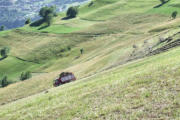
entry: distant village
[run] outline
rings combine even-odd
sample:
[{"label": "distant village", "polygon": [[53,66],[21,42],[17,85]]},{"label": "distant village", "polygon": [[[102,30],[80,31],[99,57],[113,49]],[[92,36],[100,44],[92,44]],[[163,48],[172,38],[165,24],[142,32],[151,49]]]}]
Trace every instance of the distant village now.
[{"label": "distant village", "polygon": [[0,3],[0,14],[1,16],[0,21],[0,25],[3,25],[7,27],[8,28],[13,28],[18,27],[23,25],[23,21],[28,18],[31,18],[32,20],[38,18],[38,13],[41,7],[45,6],[49,6],[56,5],[58,13],[59,12],[65,10],[68,6],[68,5],[76,3],[76,4],[80,4],[89,0],[50,0],[52,1],[46,0],[1,0]]}]

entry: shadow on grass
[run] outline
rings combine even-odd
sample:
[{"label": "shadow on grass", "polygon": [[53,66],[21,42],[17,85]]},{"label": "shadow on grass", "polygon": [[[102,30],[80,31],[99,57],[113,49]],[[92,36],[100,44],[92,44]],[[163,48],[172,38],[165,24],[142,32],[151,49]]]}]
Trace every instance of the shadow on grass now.
[{"label": "shadow on grass", "polygon": [[0,58],[0,62],[1,61],[7,58],[7,56],[5,57]]},{"label": "shadow on grass", "polygon": [[41,19],[39,20],[38,20],[30,24],[31,27],[36,27],[41,25],[45,22],[43,21],[45,20]]},{"label": "shadow on grass", "polygon": [[154,6],[154,8],[158,8],[169,2],[171,0],[168,0],[156,6]]},{"label": "shadow on grass", "polygon": [[34,22],[31,24],[29,25],[32,27],[36,27],[41,26],[41,27],[37,29],[40,30],[41,30],[46,28],[50,26],[48,25],[40,26],[45,22],[43,21],[45,20],[41,19],[39,20],[38,20]]},{"label": "shadow on grass", "polygon": [[48,25],[44,25],[46,26],[43,26],[37,29],[40,30],[44,29],[50,26]]},{"label": "shadow on grass", "polygon": [[67,20],[75,18],[76,17],[65,17],[60,20]]},{"label": "shadow on grass", "polygon": [[32,61],[23,59],[19,57],[13,56],[14,57],[19,60],[26,62],[38,64],[41,64],[37,61]]}]

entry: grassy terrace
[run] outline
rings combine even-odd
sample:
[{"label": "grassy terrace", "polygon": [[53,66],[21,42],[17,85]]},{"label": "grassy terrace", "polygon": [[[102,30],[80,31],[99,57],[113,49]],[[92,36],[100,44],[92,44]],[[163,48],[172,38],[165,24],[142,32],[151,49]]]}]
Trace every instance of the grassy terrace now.
[{"label": "grassy terrace", "polygon": [[[10,54],[8,58],[0,61],[0,79],[3,75],[7,75],[10,81],[19,81],[19,77],[21,72],[30,70],[34,73],[32,78],[26,81],[12,84],[5,88],[0,88],[0,119],[23,119],[27,120],[34,119],[63,119],[122,119],[179,119],[180,109],[180,94],[179,90],[180,86],[179,70],[180,66],[179,57],[180,59],[180,48],[174,48],[168,52],[134,61],[128,62],[128,60],[133,58],[131,55],[134,50],[133,45],[137,46],[136,50],[138,54],[144,52],[147,47],[151,46],[155,49],[164,45],[166,43],[155,45],[159,42],[159,37],[167,37],[180,32],[179,24],[180,20],[179,16],[176,20],[170,20],[171,12],[175,10],[180,12],[179,6],[180,2],[173,0],[159,8],[152,8],[161,3],[157,0],[148,0],[144,1],[140,0],[95,0],[93,6],[84,5],[79,8],[79,14],[77,18],[68,20],[61,20],[66,15],[62,12],[59,16],[55,18],[52,26],[39,30],[38,29],[44,25],[37,27],[31,27],[27,26],[9,31],[0,32],[0,48],[6,46],[11,48]],[[61,71],[69,71],[74,72],[78,80],[75,82],[64,85],[54,89],[52,85],[53,80]],[[80,48],[85,50],[84,54],[80,55]],[[178,40],[179,34],[172,38]],[[71,51],[66,49],[71,46]]]}]

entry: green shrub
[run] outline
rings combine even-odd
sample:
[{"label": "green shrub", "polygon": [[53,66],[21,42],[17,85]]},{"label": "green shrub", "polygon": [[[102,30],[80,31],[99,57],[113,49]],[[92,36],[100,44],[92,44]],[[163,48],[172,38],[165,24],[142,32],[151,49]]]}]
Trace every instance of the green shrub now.
[{"label": "green shrub", "polygon": [[59,51],[61,52],[65,52],[66,50],[67,49],[63,48]]},{"label": "green shrub", "polygon": [[8,86],[9,83],[7,79],[7,76],[4,76],[1,81],[1,86],[4,87]]},{"label": "green shrub", "polygon": [[83,54],[84,53],[84,49],[82,49],[84,48],[80,49],[80,53]]},{"label": "green shrub", "polygon": [[52,22],[53,17],[56,17],[57,15],[56,11],[56,7],[54,6],[50,6],[52,7],[45,7],[41,8],[39,12],[39,16],[42,17],[42,21],[44,21],[40,23],[42,24],[44,22],[48,24],[48,26],[50,26]]},{"label": "green shrub", "polygon": [[25,24],[30,24],[31,23],[31,19],[29,17],[25,22]]},{"label": "green shrub", "polygon": [[3,25],[0,27],[0,31],[4,31],[5,30],[5,26]]},{"label": "green shrub", "polygon": [[66,16],[69,18],[73,18],[77,16],[78,12],[78,11],[77,7],[69,7],[67,11]]},{"label": "green shrub", "polygon": [[69,46],[66,48],[70,51],[71,51],[71,47]]},{"label": "green shrub", "polygon": [[42,18],[44,18],[50,14],[53,14],[51,13],[55,14],[55,9],[57,9],[53,6],[49,7],[44,7],[40,9],[39,14]]},{"label": "green shrub", "polygon": [[20,80],[23,81],[28,79],[32,77],[31,72],[27,71],[28,72],[23,73],[25,72],[21,73]]},{"label": "green shrub", "polygon": [[8,47],[4,47],[4,48],[0,50],[0,55],[4,58],[6,58],[7,57],[10,50]]},{"label": "green shrub", "polygon": [[49,27],[52,23],[54,15],[52,14],[48,14],[45,19],[45,21]]},{"label": "green shrub", "polygon": [[174,20],[177,16],[178,12],[176,11],[174,11],[171,16]]}]

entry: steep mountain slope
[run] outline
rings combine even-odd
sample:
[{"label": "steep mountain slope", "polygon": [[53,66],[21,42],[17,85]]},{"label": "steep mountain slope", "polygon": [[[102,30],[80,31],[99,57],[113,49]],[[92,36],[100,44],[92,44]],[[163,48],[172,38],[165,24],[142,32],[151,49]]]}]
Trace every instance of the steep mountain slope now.
[{"label": "steep mountain slope", "polygon": [[[137,0],[96,0],[92,5],[88,4],[79,8],[80,13],[77,18],[69,20],[60,20],[64,17],[63,13],[55,19],[53,25],[45,29],[37,30],[41,27],[33,27],[26,26],[22,28],[9,31],[0,32],[0,47],[9,46],[11,49],[10,56],[0,62],[1,67],[0,74],[8,74],[9,79],[13,81],[18,81],[20,73],[27,70],[34,72],[34,76],[29,80],[10,85],[8,87],[0,89],[0,118],[5,119],[98,119],[178,119],[180,112],[180,97],[179,90],[180,86],[179,73],[179,48],[175,48],[165,53],[158,49],[166,48],[167,51],[175,42],[178,47],[178,42],[180,29],[179,27],[180,19],[171,20],[170,15],[163,11],[168,9],[169,14],[180,7],[174,5],[180,2],[173,0],[159,8],[152,8],[160,3],[156,0],[149,0],[145,1]],[[76,82],[70,83],[56,88],[52,88],[52,81],[61,71],[70,71],[74,72],[78,79]],[[86,51],[82,56],[79,51],[82,48]],[[159,50],[160,55],[152,56]],[[15,67],[9,71],[9,66]],[[71,50],[66,49],[71,46]],[[168,40],[171,36],[171,41]],[[19,69],[19,66],[24,68]],[[134,61],[140,58],[138,61]],[[143,57],[150,56],[146,58]]]},{"label": "steep mountain slope", "polygon": [[65,10],[70,5],[74,4],[78,5],[83,3],[87,1],[88,0],[1,0],[0,3],[0,14],[1,16],[0,21],[0,25],[5,25],[7,29],[8,28],[14,28],[18,27],[23,26],[25,21],[27,18],[31,18],[33,20],[37,20],[38,16],[39,9],[45,6],[49,6],[54,5],[52,6],[56,5],[58,13],[59,12]]}]

